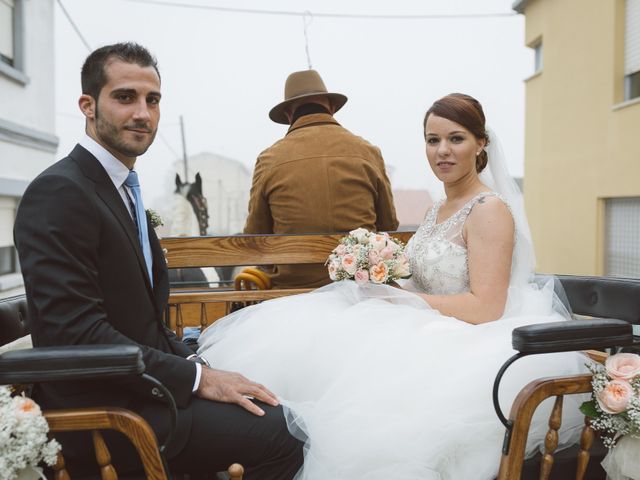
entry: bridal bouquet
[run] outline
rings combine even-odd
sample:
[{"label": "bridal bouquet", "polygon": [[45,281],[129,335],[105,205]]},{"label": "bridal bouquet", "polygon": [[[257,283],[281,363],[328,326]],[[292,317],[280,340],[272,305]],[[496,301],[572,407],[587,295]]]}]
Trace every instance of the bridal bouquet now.
[{"label": "bridal bouquet", "polygon": [[404,244],[400,241],[391,237],[386,233],[374,233],[362,228],[357,228],[341,239],[339,244],[331,253],[326,263],[331,280],[336,281],[351,279],[360,285],[369,282],[377,284],[389,283],[401,278],[408,278],[411,274],[409,264],[404,251]]},{"label": "bridal bouquet", "polygon": [[604,367],[599,364],[587,365],[593,375],[592,382],[593,392],[592,399],[582,404],[580,409],[585,416],[590,417],[592,428],[602,434],[603,443],[609,448],[613,448],[620,437],[627,435],[636,438],[640,438],[640,356],[632,353],[618,353],[607,358]]},{"label": "bridal bouquet", "polygon": [[20,471],[28,467],[36,467],[41,461],[51,466],[55,464],[60,446],[56,440],[49,440],[47,436],[48,430],[48,425],[37,404],[29,398],[21,396],[11,396],[8,388],[0,385],[0,480],[6,480],[15,479]]}]

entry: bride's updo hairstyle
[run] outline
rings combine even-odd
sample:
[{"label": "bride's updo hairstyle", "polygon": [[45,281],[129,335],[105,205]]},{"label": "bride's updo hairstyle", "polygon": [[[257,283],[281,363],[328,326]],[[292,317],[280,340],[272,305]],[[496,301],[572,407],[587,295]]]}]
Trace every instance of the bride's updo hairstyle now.
[{"label": "bride's updo hairstyle", "polygon": [[[485,146],[489,144],[489,138],[485,128],[485,116],[481,104],[474,98],[468,95],[459,93],[452,93],[434,102],[425,115],[423,123],[423,132],[426,138],[426,125],[428,117],[432,114],[441,117],[459,124],[471,132],[478,140],[483,139],[487,142]],[[478,174],[486,167],[488,160],[486,149],[483,149],[476,158],[476,170]]]}]

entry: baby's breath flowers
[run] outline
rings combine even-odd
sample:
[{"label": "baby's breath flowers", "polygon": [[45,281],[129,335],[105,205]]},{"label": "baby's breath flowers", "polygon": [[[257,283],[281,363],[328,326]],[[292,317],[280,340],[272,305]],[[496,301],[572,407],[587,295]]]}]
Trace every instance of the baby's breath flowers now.
[{"label": "baby's breath flowers", "polygon": [[19,471],[27,467],[36,467],[41,461],[50,466],[54,465],[60,446],[56,440],[49,440],[47,436],[49,428],[46,420],[37,404],[29,398],[21,396],[11,396],[9,390],[6,386],[0,386],[0,480],[8,480],[16,478]]}]

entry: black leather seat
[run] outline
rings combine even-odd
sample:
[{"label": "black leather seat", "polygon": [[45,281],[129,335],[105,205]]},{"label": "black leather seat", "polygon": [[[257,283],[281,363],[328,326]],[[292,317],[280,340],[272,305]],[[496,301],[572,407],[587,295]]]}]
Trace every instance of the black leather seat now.
[{"label": "black leather seat", "polygon": [[21,295],[0,299],[0,345],[4,345],[19,338],[29,334],[29,328],[27,324],[27,305],[25,295]]}]

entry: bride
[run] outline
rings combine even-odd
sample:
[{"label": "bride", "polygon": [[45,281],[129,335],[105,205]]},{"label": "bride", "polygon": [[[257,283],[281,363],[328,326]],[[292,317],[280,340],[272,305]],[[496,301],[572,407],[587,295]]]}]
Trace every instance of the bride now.
[{"label": "bride", "polygon": [[[521,195],[508,174],[496,138],[486,133],[484,113],[478,101],[467,95],[453,93],[435,102],[425,115],[424,126],[427,159],[435,175],[444,183],[446,198],[434,204],[406,249],[414,275],[401,289],[381,284],[360,286],[351,281],[338,282],[306,294],[273,300],[241,310],[210,326],[201,336],[199,353],[218,368],[234,370],[269,386],[284,406],[290,431],[306,442],[304,466],[297,479],[493,479],[497,473],[504,430],[492,407],[492,382],[499,368],[512,354],[511,331],[518,326],[562,320],[567,317],[550,284],[539,286],[532,282],[534,256]],[[578,352],[527,357],[510,368],[501,385],[500,403],[507,412],[517,392],[530,381],[543,376],[582,373],[584,360]],[[583,423],[576,406],[567,397],[560,441],[567,444],[575,440]],[[530,433],[529,453],[533,453],[545,436],[548,415],[535,417]]]}]

